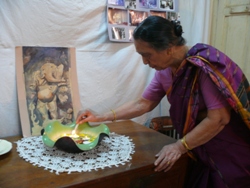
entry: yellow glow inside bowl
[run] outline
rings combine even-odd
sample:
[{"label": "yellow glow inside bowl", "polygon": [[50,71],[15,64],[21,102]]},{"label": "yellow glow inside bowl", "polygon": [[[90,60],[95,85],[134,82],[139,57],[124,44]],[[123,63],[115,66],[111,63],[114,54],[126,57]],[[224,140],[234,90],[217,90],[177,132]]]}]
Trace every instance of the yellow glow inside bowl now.
[{"label": "yellow glow inside bowl", "polygon": [[44,144],[49,147],[56,147],[67,152],[74,153],[80,152],[92,149],[96,147],[106,135],[108,138],[109,136],[110,131],[107,125],[103,124],[101,124],[97,126],[91,126],[87,123],[79,124],[76,130],[75,130],[77,135],[88,135],[89,138],[91,138],[89,142],[85,144],[81,143],[78,143],[71,137],[68,135],[72,135],[72,132],[75,128],[76,124],[74,123],[67,125],[63,125],[59,122],[58,121],[54,121],[47,125],[42,132],[42,139]]}]

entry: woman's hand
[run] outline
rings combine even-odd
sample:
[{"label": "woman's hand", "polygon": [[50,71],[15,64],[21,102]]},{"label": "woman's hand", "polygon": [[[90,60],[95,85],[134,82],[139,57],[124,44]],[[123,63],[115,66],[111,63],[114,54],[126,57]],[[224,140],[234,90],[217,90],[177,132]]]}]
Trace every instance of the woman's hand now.
[{"label": "woman's hand", "polygon": [[164,169],[164,172],[168,171],[181,156],[183,154],[187,152],[187,151],[182,144],[180,140],[179,139],[176,143],[170,144],[163,147],[161,151],[157,154],[156,155],[157,159],[154,164],[156,165],[155,171],[163,171]]},{"label": "woman's hand", "polygon": [[105,116],[103,114],[103,116],[96,113],[90,110],[86,110],[84,111],[80,111],[78,114],[77,121],[76,119],[76,124],[81,124],[87,122],[100,122],[105,120]]}]

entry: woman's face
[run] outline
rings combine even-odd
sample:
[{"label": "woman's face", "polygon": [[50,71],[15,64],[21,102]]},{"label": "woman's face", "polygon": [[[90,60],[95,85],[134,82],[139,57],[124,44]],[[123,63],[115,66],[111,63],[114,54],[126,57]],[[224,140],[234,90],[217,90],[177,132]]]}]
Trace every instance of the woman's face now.
[{"label": "woman's face", "polygon": [[164,50],[160,51],[157,51],[151,47],[148,43],[141,40],[135,40],[134,43],[136,50],[142,57],[143,62],[145,65],[149,65],[150,67],[155,69],[158,70],[162,70],[172,65],[173,61],[172,60],[171,55],[169,55],[169,49]]}]

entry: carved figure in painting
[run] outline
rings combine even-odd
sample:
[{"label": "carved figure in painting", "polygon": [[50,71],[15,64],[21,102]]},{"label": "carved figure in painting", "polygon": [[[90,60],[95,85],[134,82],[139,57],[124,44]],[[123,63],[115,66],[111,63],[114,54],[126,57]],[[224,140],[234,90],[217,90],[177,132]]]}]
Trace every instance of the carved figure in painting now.
[{"label": "carved figure in painting", "polygon": [[[64,124],[72,123],[73,118],[73,109],[71,99],[70,82],[68,77],[70,66],[67,55],[67,50],[63,49],[47,48],[47,50],[45,49],[36,48],[36,55],[27,62],[27,58],[24,59],[25,76],[26,84],[27,100],[30,117],[31,124],[32,128],[32,135],[40,134],[41,129],[46,126],[49,121],[53,120],[57,120]],[[28,49],[29,53],[32,51],[29,47]]]}]

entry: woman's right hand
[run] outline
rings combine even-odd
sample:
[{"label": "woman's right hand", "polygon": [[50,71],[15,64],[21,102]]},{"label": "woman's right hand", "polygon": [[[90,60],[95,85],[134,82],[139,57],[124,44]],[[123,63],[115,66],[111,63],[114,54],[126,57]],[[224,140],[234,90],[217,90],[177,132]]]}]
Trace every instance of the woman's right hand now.
[{"label": "woman's right hand", "polygon": [[90,110],[86,110],[84,111],[79,111],[76,122],[76,124],[81,124],[87,122],[100,122],[105,120],[105,117],[94,112]]}]

